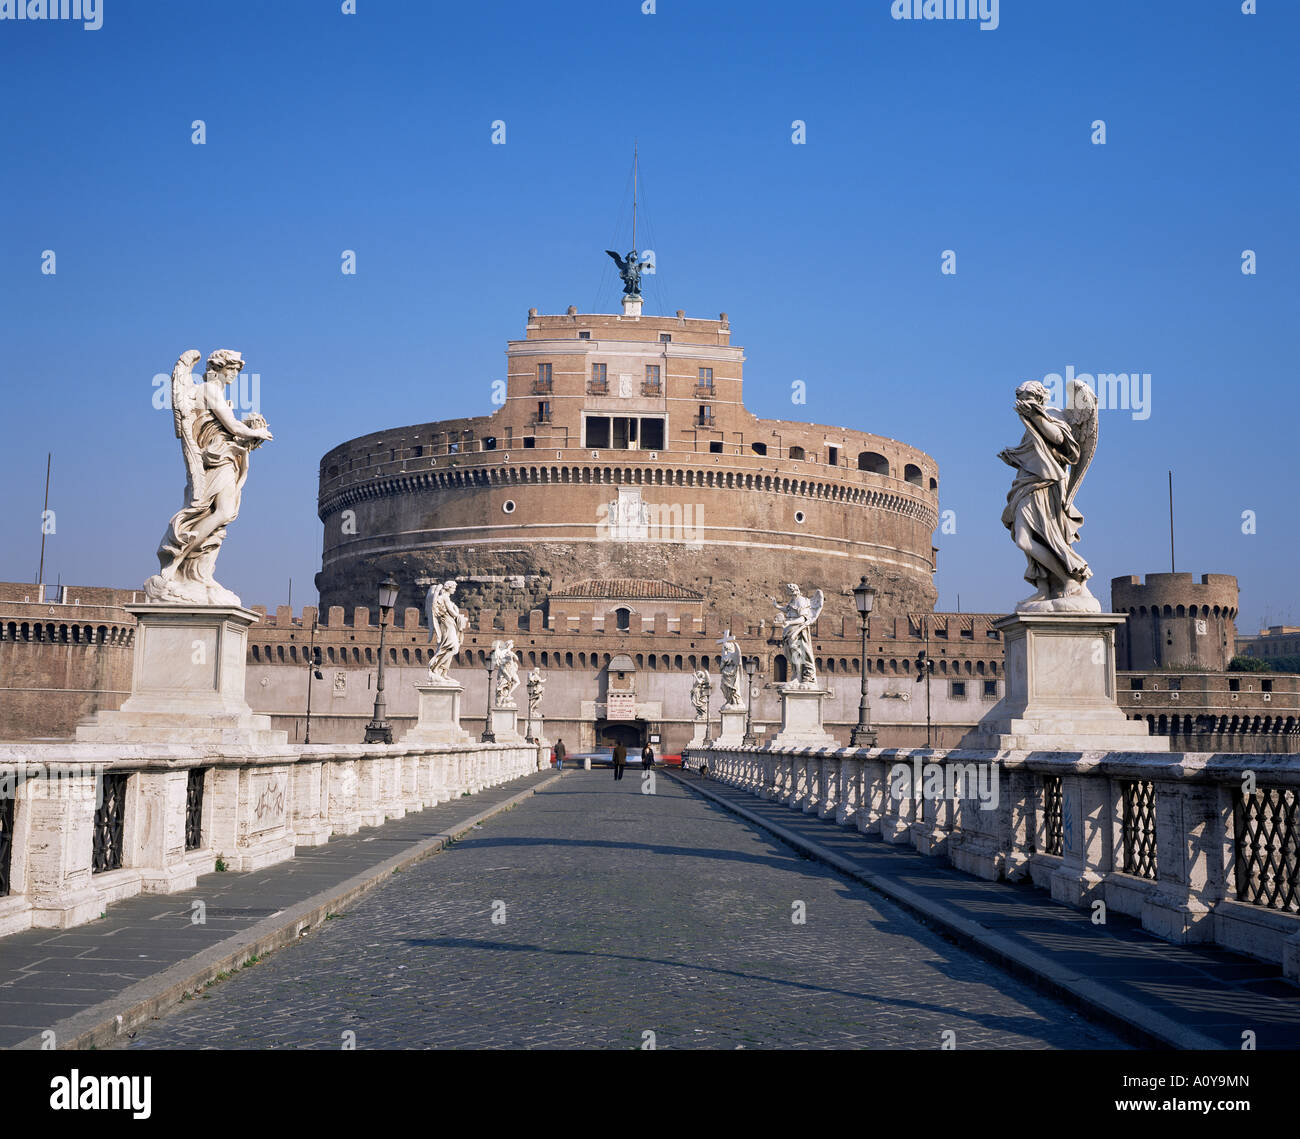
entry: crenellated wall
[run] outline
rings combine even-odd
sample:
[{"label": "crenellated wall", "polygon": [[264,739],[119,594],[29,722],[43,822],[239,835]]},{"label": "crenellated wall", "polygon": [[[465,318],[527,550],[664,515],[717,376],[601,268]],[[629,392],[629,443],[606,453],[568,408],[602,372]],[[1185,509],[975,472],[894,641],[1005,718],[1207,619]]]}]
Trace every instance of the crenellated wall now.
[{"label": "crenellated wall", "polygon": [[1236,650],[1235,620],[1238,609],[1238,582],[1233,575],[1203,574],[1198,584],[1190,573],[1150,573],[1143,582],[1138,576],[1115,577],[1111,584],[1112,611],[1129,615],[1117,638],[1117,660],[1119,669],[1199,668],[1214,671],[1224,671]]}]

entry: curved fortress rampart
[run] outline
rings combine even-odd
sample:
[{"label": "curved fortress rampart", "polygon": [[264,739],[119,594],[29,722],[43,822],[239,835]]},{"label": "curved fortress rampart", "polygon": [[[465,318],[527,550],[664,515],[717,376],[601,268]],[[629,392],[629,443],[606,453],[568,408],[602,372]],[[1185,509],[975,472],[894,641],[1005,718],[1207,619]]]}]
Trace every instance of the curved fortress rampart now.
[{"label": "curved fortress rampart", "polygon": [[1236,576],[1205,573],[1197,583],[1191,573],[1150,573],[1144,581],[1137,576],[1115,577],[1111,583],[1112,611],[1129,615],[1125,626],[1120,627],[1117,643],[1117,667],[1122,670],[1177,668],[1223,671],[1234,655],[1239,594]]},{"label": "curved fortress rampart", "polygon": [[877,612],[895,614],[932,609],[934,600],[932,532],[938,520],[936,463],[928,454],[895,440],[846,428],[757,418],[741,402],[742,349],[730,347],[727,321],[593,315],[539,316],[532,311],[526,340],[510,342],[505,404],[491,415],[394,428],[348,441],[327,453],[321,463],[318,508],[325,530],[319,587],[322,605],[370,604],[376,582],[391,572],[401,587],[400,605],[415,605],[433,577],[457,577],[465,606],[530,609],[573,582],[595,578],[656,579],[698,590],[715,617],[779,594],[786,580],[823,588],[832,613],[852,616],[851,587],[865,571],[878,590]]}]

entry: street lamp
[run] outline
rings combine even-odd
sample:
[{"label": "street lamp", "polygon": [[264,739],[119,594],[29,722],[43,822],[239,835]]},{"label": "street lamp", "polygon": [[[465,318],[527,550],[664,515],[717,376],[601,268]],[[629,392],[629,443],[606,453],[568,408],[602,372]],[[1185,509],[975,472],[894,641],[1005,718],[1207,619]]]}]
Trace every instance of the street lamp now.
[{"label": "street lamp", "polygon": [[481,742],[490,743],[496,743],[495,734],[492,728],[491,715],[493,696],[493,655],[489,653],[487,667],[487,698],[485,714],[485,729],[481,736]]},{"label": "street lamp", "polygon": [[935,667],[933,658],[929,657],[927,651],[923,650],[918,653],[916,682],[920,683],[923,679],[926,685],[926,749],[931,748],[932,721],[931,714],[931,678]]},{"label": "street lamp", "polygon": [[310,744],[311,705],[312,697],[312,679],[323,679],[323,675],[320,670],[321,662],[321,650],[314,645],[314,640],[317,630],[317,622],[314,618],[311,633],[311,640],[307,662],[308,672],[307,701],[306,708],[306,721],[304,743]]},{"label": "street lamp", "polygon": [[753,746],[757,743],[752,726],[752,707],[754,696],[753,680],[757,668],[758,658],[754,656],[744,658],[743,667],[747,677],[746,731],[742,741],[744,746]]},{"label": "street lamp", "polygon": [[392,744],[393,740],[391,726],[386,719],[386,702],[384,696],[384,637],[388,619],[396,602],[399,586],[389,575],[379,586],[380,629],[379,659],[373,720],[366,726],[364,742]]},{"label": "street lamp", "polygon": [[858,722],[851,734],[850,745],[855,748],[871,748],[876,746],[877,740],[876,734],[870,727],[868,695],[867,662],[867,641],[869,617],[874,605],[875,591],[867,583],[864,575],[853,591],[855,605],[860,615],[862,640],[860,669],[861,687]]}]

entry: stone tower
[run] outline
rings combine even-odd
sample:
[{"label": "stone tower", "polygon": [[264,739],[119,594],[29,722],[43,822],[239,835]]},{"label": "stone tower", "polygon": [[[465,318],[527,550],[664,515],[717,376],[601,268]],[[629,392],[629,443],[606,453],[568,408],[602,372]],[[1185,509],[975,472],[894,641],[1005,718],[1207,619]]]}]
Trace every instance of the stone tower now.
[{"label": "stone tower", "polygon": [[1235,652],[1235,619],[1238,609],[1238,582],[1234,575],[1204,574],[1197,584],[1190,573],[1151,573],[1143,583],[1137,576],[1115,577],[1111,584],[1112,611],[1127,614],[1127,624],[1119,629],[1117,641],[1117,669],[1129,671],[1170,668],[1224,671]]}]

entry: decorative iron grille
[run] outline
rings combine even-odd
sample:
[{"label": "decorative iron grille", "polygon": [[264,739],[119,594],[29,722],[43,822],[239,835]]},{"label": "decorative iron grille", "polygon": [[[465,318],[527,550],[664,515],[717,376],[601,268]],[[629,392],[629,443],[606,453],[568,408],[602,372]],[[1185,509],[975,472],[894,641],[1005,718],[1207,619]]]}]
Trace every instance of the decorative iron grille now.
[{"label": "decorative iron grille", "polygon": [[1061,776],[1043,776],[1043,787],[1045,846],[1044,853],[1060,856],[1063,852],[1062,787]]},{"label": "decorative iron grille", "polygon": [[200,849],[202,840],[202,824],[204,789],[207,769],[191,769],[188,774],[185,825],[185,847],[187,851]]},{"label": "decorative iron grille", "polygon": [[123,842],[126,794],[128,774],[103,774],[102,778],[102,800],[96,811],[94,823],[92,845],[92,873],[98,873],[121,868],[123,856]]},{"label": "decorative iron grille", "polygon": [[1125,872],[1154,881],[1157,873],[1156,821],[1155,808],[1156,796],[1154,782],[1135,780],[1122,784],[1123,808],[1123,852]]},{"label": "decorative iron grille", "polygon": [[1290,913],[1300,913],[1300,796],[1295,789],[1273,788],[1258,788],[1250,795],[1237,794],[1234,807],[1235,835],[1235,876],[1237,897],[1240,901]]},{"label": "decorative iron grille", "polygon": [[9,895],[11,886],[11,863],[15,810],[15,798],[11,795],[0,796],[0,897]]}]

